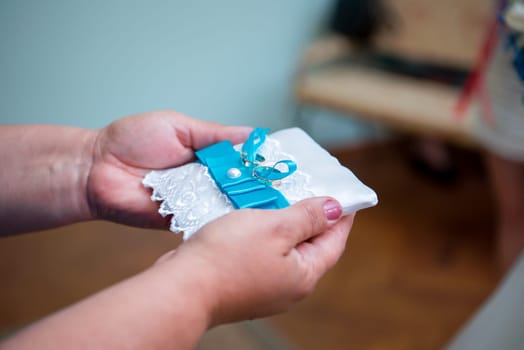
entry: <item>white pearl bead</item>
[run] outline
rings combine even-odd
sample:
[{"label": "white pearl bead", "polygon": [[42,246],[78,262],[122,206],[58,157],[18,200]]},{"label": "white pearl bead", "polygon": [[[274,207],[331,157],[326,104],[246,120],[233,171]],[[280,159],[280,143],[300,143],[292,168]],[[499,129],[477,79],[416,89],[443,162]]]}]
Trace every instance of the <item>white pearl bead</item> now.
[{"label": "white pearl bead", "polygon": [[237,168],[230,168],[227,172],[227,176],[232,179],[234,179],[240,177],[242,175],[241,171]]}]

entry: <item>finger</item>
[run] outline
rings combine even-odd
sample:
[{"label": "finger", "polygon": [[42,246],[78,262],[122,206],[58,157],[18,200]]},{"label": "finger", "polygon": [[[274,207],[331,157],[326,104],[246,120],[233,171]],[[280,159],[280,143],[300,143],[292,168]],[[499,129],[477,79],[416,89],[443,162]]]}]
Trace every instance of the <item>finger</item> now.
[{"label": "finger", "polygon": [[229,140],[234,144],[241,143],[245,141],[252,130],[252,127],[240,126],[225,126],[220,124],[191,118],[183,116],[184,122],[188,128],[189,136],[186,146],[190,147],[197,150],[218,142],[225,140]]},{"label": "finger", "polygon": [[280,229],[281,233],[290,238],[290,243],[292,247],[301,242],[309,239],[326,231],[342,214],[342,206],[335,200],[328,197],[317,197],[301,201],[285,209],[280,210],[271,218],[277,221],[276,224]]},{"label": "finger", "polygon": [[339,220],[333,227],[323,234],[317,236],[308,241],[298,245],[296,249],[304,258],[305,260],[309,262],[311,267],[313,265],[317,275],[320,276],[333,267],[344,252],[347,241],[354,219],[354,215],[346,216]]}]

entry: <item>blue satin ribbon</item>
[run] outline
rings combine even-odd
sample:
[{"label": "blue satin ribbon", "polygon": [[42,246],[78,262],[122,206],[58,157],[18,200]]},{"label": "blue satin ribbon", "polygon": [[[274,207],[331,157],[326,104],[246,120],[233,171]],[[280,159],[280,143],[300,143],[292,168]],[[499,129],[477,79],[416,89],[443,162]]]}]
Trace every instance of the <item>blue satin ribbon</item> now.
[{"label": "blue satin ribbon", "polygon": [[255,128],[250,134],[248,138],[244,144],[243,143],[241,154],[242,158],[246,164],[244,165],[248,166],[259,163],[264,161],[264,158],[258,155],[258,150],[266,140],[266,136],[270,129]]},{"label": "blue satin ribbon", "polygon": [[205,165],[221,191],[226,194],[236,208],[246,208],[277,209],[289,206],[289,202],[279,191],[272,187],[278,181],[292,174],[296,169],[296,164],[290,160],[283,160],[276,163],[271,167],[259,164],[264,158],[258,154],[258,150],[266,139],[267,129],[256,128],[250,135],[242,147],[242,152],[238,152],[229,141],[222,141],[195,152],[197,157],[201,163]]},{"label": "blue satin ribbon", "polygon": [[[273,184],[281,180],[295,172],[297,168],[296,163],[290,160],[281,160],[270,167],[260,165],[253,168],[253,176],[262,181],[268,182],[269,184]],[[287,170],[283,171],[279,169],[283,165],[285,165]]]}]

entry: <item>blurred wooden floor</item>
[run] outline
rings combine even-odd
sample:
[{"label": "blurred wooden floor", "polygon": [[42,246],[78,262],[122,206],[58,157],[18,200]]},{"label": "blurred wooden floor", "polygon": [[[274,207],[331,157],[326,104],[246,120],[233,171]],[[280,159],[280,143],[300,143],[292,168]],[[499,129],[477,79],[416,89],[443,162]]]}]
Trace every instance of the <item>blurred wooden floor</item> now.
[{"label": "blurred wooden floor", "polygon": [[[461,176],[457,185],[449,187],[436,185],[414,174],[406,164],[402,148],[394,143],[351,151],[340,151],[335,154],[379,194],[380,205],[358,214],[347,250],[340,262],[321,282],[314,294],[289,313],[268,319],[296,349],[403,349],[439,349],[475,309],[493,288],[498,278],[493,252],[493,208],[486,180],[477,163],[461,158]],[[157,257],[179,244],[179,237],[167,232],[135,229],[101,222],[92,222],[45,232],[0,240],[0,332],[4,333],[30,322],[137,272],[151,264]]]},{"label": "blurred wooden floor", "polygon": [[455,155],[459,172],[458,183],[448,186],[439,185],[412,171],[405,157],[405,148],[396,143],[363,150],[334,152],[340,160],[375,190],[379,196],[379,206],[361,212],[357,215],[345,254],[337,265],[320,283],[314,294],[289,313],[272,318],[273,323],[301,350],[318,349],[421,350],[440,349],[492,290],[498,279],[498,269],[494,255],[493,232],[494,224],[493,205],[487,179],[478,158],[463,152]]}]

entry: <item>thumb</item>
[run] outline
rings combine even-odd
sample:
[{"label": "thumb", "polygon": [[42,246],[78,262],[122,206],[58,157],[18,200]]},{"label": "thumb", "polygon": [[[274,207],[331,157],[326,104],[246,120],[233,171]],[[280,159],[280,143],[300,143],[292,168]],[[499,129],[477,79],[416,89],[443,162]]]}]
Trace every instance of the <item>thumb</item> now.
[{"label": "thumb", "polygon": [[243,142],[246,140],[252,130],[252,127],[240,126],[227,126],[220,124],[186,117],[185,122],[189,129],[191,136],[191,146],[195,149],[200,149],[210,145],[224,140],[228,140],[235,144]]},{"label": "thumb", "polygon": [[316,197],[303,200],[287,208],[277,211],[276,220],[289,223],[290,225],[284,225],[286,232],[283,233],[292,240],[294,245],[307,240],[324,232],[337,220],[342,216],[342,207],[339,202],[332,198],[328,197]]}]

